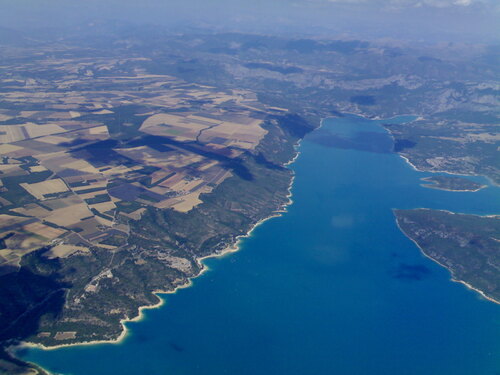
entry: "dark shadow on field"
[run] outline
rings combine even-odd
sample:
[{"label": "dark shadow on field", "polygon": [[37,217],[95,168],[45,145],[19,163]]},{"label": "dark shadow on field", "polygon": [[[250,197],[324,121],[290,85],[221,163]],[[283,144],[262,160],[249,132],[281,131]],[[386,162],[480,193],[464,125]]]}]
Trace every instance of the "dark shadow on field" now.
[{"label": "dark shadow on field", "polygon": [[224,154],[225,152],[229,152],[229,150],[213,150],[203,143],[197,142],[179,142],[167,137],[147,135],[146,136],[136,139],[128,143],[127,145],[134,147],[145,145],[162,152],[169,145],[204,157],[213,160],[220,162],[223,166],[232,170],[238,176],[245,180],[253,180],[253,176],[247,167],[243,164],[243,160],[240,158],[232,158]]},{"label": "dark shadow on field", "polygon": [[117,165],[132,166],[137,164],[133,160],[125,157],[112,149],[119,146],[119,142],[112,139],[100,141],[74,149],[70,151],[70,155],[78,159],[83,159],[87,161],[95,167],[105,167],[111,165]]},{"label": "dark shadow on field", "polygon": [[[231,150],[227,148],[218,149],[210,147],[210,145],[197,141],[181,142],[165,136],[157,136],[145,134],[128,139],[114,140],[116,139],[109,139],[78,147],[70,151],[72,156],[80,159],[84,159],[96,167],[105,167],[111,165],[123,165],[131,167],[139,164],[139,162],[122,155],[113,149],[117,147],[134,147],[147,146],[160,152],[167,152],[175,149],[195,154],[211,160],[215,160],[221,163],[223,167],[230,169],[233,173],[244,180],[250,181],[255,178],[245,164],[243,158],[239,157],[231,157]],[[308,133],[312,131],[314,127],[301,117],[294,114],[290,114],[283,116],[275,117],[283,131],[295,137],[302,138]],[[255,161],[260,164],[272,169],[281,169],[282,167],[267,160],[261,152],[255,156]]]},{"label": "dark shadow on field", "polygon": [[72,156],[77,158],[84,159],[96,167],[103,167],[111,165],[120,165],[131,166],[138,165],[139,163],[116,152],[113,148],[118,147],[133,147],[148,146],[160,152],[172,151],[174,148],[179,149],[205,157],[212,160],[217,160],[225,167],[232,170],[235,174],[245,180],[253,180],[252,174],[244,164],[242,158],[232,158],[224,154],[224,151],[229,152],[229,150],[212,150],[208,146],[198,142],[179,142],[167,137],[161,136],[145,135],[126,142],[119,142],[115,140],[109,140],[101,141],[75,149],[71,151]]}]

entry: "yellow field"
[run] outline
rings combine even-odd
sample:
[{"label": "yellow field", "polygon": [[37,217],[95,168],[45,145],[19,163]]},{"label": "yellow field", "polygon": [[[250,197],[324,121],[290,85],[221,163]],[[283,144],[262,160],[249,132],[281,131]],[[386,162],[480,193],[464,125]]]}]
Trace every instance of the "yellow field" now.
[{"label": "yellow field", "polygon": [[14,142],[25,139],[25,137],[22,131],[22,127],[19,125],[6,125],[2,126],[2,133],[0,133],[0,143],[9,143]]},{"label": "yellow field", "polygon": [[41,172],[46,171],[48,170],[44,167],[40,165],[35,165],[37,166],[33,166],[29,168],[30,172]]},{"label": "yellow field", "polygon": [[181,197],[179,197],[180,201],[180,202],[173,205],[172,206],[173,209],[179,212],[188,212],[192,209],[197,205],[202,203],[202,202],[199,198],[201,191],[200,191],[188,194]]},{"label": "yellow field", "polygon": [[12,164],[0,164],[0,172],[1,172],[5,174],[16,173],[20,174],[24,173],[23,169],[18,165]]},{"label": "yellow field", "polygon": [[111,201],[107,202],[104,202],[88,206],[91,208],[93,208],[102,213],[104,213],[111,210],[116,209],[116,205]]},{"label": "yellow field", "polygon": [[101,179],[90,184],[86,186],[82,186],[74,188],[72,188],[73,191],[78,194],[80,192],[89,189],[99,188],[103,188],[107,186],[108,181],[100,176],[98,176],[102,178]]},{"label": "yellow field", "polygon": [[202,121],[207,122],[214,124],[219,124],[222,122],[219,120],[213,119],[211,118],[194,115],[190,115],[186,118]]},{"label": "yellow field", "polygon": [[146,208],[141,208],[137,210],[130,213],[121,212],[120,215],[130,218],[134,220],[139,220],[144,212],[146,211]]},{"label": "yellow field", "polygon": [[40,222],[36,222],[23,226],[23,230],[36,234],[50,240],[54,239],[67,232],[64,229],[50,227]]},{"label": "yellow field", "polygon": [[70,141],[70,139],[62,136],[46,136],[36,139],[41,142],[57,145],[58,144],[68,142]]},{"label": "yellow field", "polygon": [[218,161],[212,161],[203,165],[198,168],[199,171],[204,171],[218,164]]},{"label": "yellow field", "polygon": [[33,138],[50,135],[60,133],[66,132],[66,130],[58,125],[54,124],[49,124],[39,125],[32,123],[28,123],[23,126],[29,135],[29,138]]},{"label": "yellow field", "polygon": [[248,124],[242,124],[234,122],[224,122],[204,131],[199,139],[203,142],[209,142],[214,138],[223,138],[227,140],[224,145],[226,147],[237,147],[245,149],[252,149],[256,147],[260,141],[267,133],[267,131],[261,127],[261,120],[255,119],[248,119],[252,121],[244,121]]},{"label": "yellow field", "polygon": [[66,185],[63,180],[57,178],[57,179],[48,180],[37,183],[30,184],[26,183],[22,183],[19,185],[25,189],[25,190],[36,198],[40,200],[45,200],[45,195],[64,192],[69,191],[68,187]]},{"label": "yellow field", "polygon": [[[2,155],[6,155],[11,152],[17,151],[22,149],[22,147],[10,144],[0,144],[0,154]],[[0,134],[0,140],[2,136]]]},{"label": "yellow field", "polygon": [[50,213],[45,219],[47,221],[57,225],[66,227],[80,222],[82,219],[93,216],[93,215],[84,202],[77,204],[55,210]]},{"label": "yellow field", "polygon": [[204,183],[204,181],[200,179],[196,179],[198,180],[182,180],[175,184],[169,187],[173,190],[176,191],[185,191],[187,192],[191,190]]},{"label": "yellow field", "polygon": [[35,203],[31,203],[22,207],[18,207],[11,210],[15,212],[23,215],[36,217],[41,218],[43,218],[48,215],[50,211],[42,207]]},{"label": "yellow field", "polygon": [[201,130],[205,129],[211,125],[209,124],[201,124],[186,117],[168,114],[156,114],[146,119],[141,126],[140,130],[153,135],[166,135],[180,141],[191,140],[195,139],[195,138]]},{"label": "yellow field", "polygon": [[73,169],[89,173],[99,173],[99,170],[86,161],[81,159],[77,159],[69,158],[70,157],[66,158],[71,162],[63,164],[62,167],[70,169]]},{"label": "yellow field", "polygon": [[[112,70],[120,63],[135,59],[100,59],[91,62],[68,58],[44,60],[44,69],[53,69],[62,74],[61,79],[55,82],[57,88],[44,82],[30,81],[38,89],[14,87],[1,98],[8,103],[31,103],[37,106],[35,111],[0,111],[0,122],[19,117],[31,122],[2,126],[0,134],[0,155],[9,156],[9,161],[30,155],[38,161],[38,165],[28,164],[29,172],[36,173],[48,170],[61,177],[37,183],[23,183],[22,187],[30,194],[44,203],[20,205],[0,199],[1,206],[11,205],[12,212],[28,216],[23,218],[12,215],[0,215],[0,228],[14,227],[17,234],[9,240],[9,251],[15,249],[15,253],[0,251],[0,264],[3,260],[17,262],[20,255],[53,240],[72,242],[76,236],[107,249],[115,249],[110,245],[99,245],[100,241],[109,235],[109,227],[127,233],[130,229],[126,221],[120,223],[95,215],[91,210],[112,216],[119,214],[138,221],[148,205],[186,213],[202,202],[200,195],[214,190],[209,184],[217,185],[232,174],[221,162],[205,153],[209,152],[235,158],[247,150],[254,149],[267,133],[258,117],[264,118],[265,106],[259,103],[255,94],[244,90],[221,92],[213,87],[191,84],[170,76],[145,74],[141,71],[122,77],[101,77],[91,74],[91,70]],[[130,103],[142,109],[132,115],[145,118],[139,129],[145,134],[167,137],[180,143],[165,142],[168,148],[143,146],[131,147],[124,143],[112,149],[135,162],[133,163],[103,165],[92,160],[81,147],[110,137],[103,115],[112,115],[116,108]],[[118,197],[111,197],[111,201],[89,205],[84,200],[107,192],[106,187],[125,182],[158,195],[160,202],[137,199],[144,206],[129,214],[117,210]],[[77,251],[89,251],[85,248],[61,243],[48,252],[48,257],[66,257]],[[21,170],[22,159],[18,159],[19,164],[0,164],[0,171],[16,175],[25,175],[28,168]],[[171,265],[182,270],[191,266],[182,258],[171,258]],[[143,166],[159,168],[150,175],[151,180],[144,179]],[[181,143],[200,140],[204,145],[194,145],[202,150],[193,150]],[[72,332],[59,332],[58,339],[65,340]],[[204,100],[203,104],[192,107],[191,100]],[[68,192],[65,198],[56,198],[49,195]],[[43,222],[56,224],[66,229],[55,229]],[[89,69],[84,78],[76,77],[83,70]],[[93,188],[104,188],[95,192],[81,193]],[[95,90],[89,89],[89,79],[95,84]],[[136,90],[138,86],[143,88],[146,95]],[[130,121],[126,126],[134,126],[135,121]],[[39,221],[28,224],[34,217]],[[193,111],[184,111],[190,105]],[[173,191],[179,196],[171,197]],[[184,107],[183,111],[173,111]]]},{"label": "yellow field", "polygon": [[[89,134],[94,135],[109,135],[107,126],[99,126],[97,127],[93,127],[89,129]],[[109,112],[111,112],[110,110]]]},{"label": "yellow field", "polygon": [[103,110],[95,112],[92,113],[95,114],[100,115],[107,114],[111,114],[115,112],[109,110],[103,109]]},{"label": "yellow field", "polygon": [[86,247],[73,245],[65,244],[62,243],[55,246],[50,249],[50,250],[44,255],[50,259],[57,258],[64,258],[69,256],[77,252],[82,252],[87,253],[91,251]]},{"label": "yellow field", "polygon": [[0,214],[0,228],[5,228],[22,222],[27,220],[25,219],[27,218],[22,217],[4,214]]}]

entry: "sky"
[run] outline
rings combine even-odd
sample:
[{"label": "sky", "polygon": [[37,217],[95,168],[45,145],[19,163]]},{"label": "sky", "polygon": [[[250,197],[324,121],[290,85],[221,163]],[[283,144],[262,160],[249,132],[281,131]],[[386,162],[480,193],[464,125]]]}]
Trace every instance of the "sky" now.
[{"label": "sky", "polygon": [[234,31],[264,33],[321,34],[368,39],[387,38],[428,41],[500,42],[500,0],[0,0],[0,27],[19,29],[29,29],[47,27],[63,27],[115,20],[140,24],[157,25],[173,29],[178,28],[200,27],[220,31]]}]

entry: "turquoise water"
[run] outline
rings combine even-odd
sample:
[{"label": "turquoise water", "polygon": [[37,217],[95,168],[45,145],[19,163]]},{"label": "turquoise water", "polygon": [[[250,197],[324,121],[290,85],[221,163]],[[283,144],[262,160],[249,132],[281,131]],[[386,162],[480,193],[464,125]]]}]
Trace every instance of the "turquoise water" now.
[{"label": "turquoise water", "polygon": [[[56,373],[79,375],[119,374],[176,375],[267,375],[272,374],[323,375],[500,375],[500,307],[483,299],[460,284],[451,282],[447,271],[421,255],[415,245],[398,231],[391,209],[423,207],[437,208],[466,213],[487,214],[500,212],[499,188],[491,187],[475,193],[459,193],[423,188],[419,179],[431,174],[415,172],[397,155],[386,152],[392,142],[379,123],[354,117],[326,120],[322,129],[308,136],[300,148],[301,154],[292,168],[297,172],[292,194],[294,202],[282,217],[272,219],[257,227],[249,238],[244,240],[238,253],[205,262],[211,270],[194,280],[194,286],[165,296],[166,304],[158,309],[145,311],[145,320],[127,324],[130,333],[122,343],[65,348],[53,351],[31,349],[22,353],[22,358],[35,362]],[[397,118],[389,122],[404,122],[409,118]]]}]

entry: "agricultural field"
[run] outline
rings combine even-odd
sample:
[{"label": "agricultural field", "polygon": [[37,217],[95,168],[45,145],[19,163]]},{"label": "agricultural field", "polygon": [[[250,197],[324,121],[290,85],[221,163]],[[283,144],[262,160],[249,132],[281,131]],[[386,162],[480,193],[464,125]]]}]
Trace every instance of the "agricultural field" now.
[{"label": "agricultural field", "polygon": [[[244,90],[217,90],[210,86],[190,84],[172,76],[147,74],[141,66],[145,59],[132,58],[128,59],[63,59],[47,58],[35,64],[28,63],[2,67],[0,125],[0,275],[18,269],[22,256],[49,244],[48,258],[63,257],[95,247],[112,251],[125,243],[113,241],[114,238],[126,238],[130,230],[129,220],[139,220],[148,207],[186,213],[203,202],[205,196],[233,174],[246,175],[237,162],[244,152],[253,152],[268,132],[262,125],[268,114],[284,110],[266,107],[258,101],[255,94]],[[135,66],[127,70],[121,69],[125,65]]]},{"label": "agricultural field", "polygon": [[[482,175],[498,182],[498,70],[491,50],[459,45],[428,47],[380,42],[313,40],[242,34],[174,34],[127,28],[126,38],[111,25],[100,25],[94,31],[78,29],[75,35],[52,39],[37,35],[20,44],[2,44],[0,61],[0,299],[0,373],[6,361],[14,362],[3,349],[13,341],[37,343],[49,346],[115,339],[123,333],[122,321],[137,317],[141,307],[159,303],[155,291],[173,291],[203,271],[200,258],[223,253],[262,220],[281,213],[288,203],[293,171],[287,167],[297,154],[297,144],[326,117],[354,114],[381,119],[410,113],[418,118],[406,124],[384,124],[395,142],[386,148],[407,158],[417,169],[461,175]],[[445,178],[426,180],[435,188],[475,191],[470,181]],[[31,363],[21,367],[32,370]]]}]

